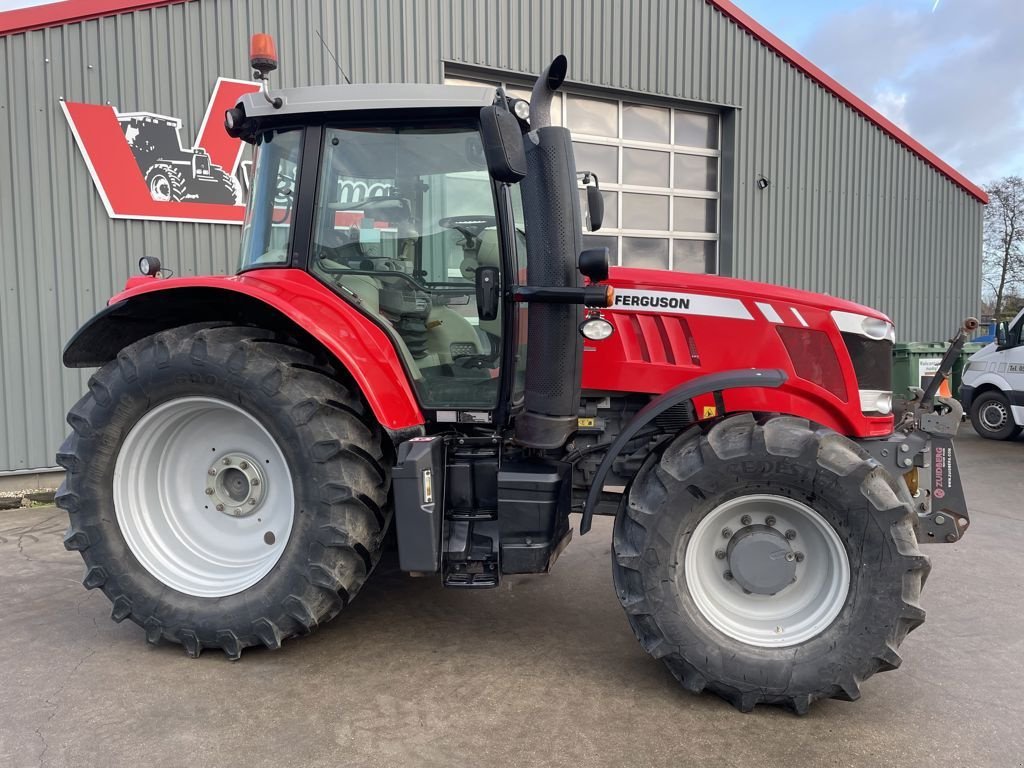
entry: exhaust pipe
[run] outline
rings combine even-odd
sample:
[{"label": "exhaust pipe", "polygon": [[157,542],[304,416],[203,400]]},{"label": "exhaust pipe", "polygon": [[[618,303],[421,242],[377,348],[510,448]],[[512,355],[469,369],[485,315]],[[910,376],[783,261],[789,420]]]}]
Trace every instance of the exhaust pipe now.
[{"label": "exhaust pipe", "polygon": [[[567,128],[551,125],[551,102],[567,71],[567,59],[559,54],[538,78],[531,97],[530,118],[531,129],[525,137],[527,173],[521,184],[528,250],[527,279],[529,285],[539,287],[578,287],[582,279],[576,265],[582,246],[582,219],[577,191],[576,170],[570,134]],[[528,314],[528,343],[524,409],[515,419],[516,442],[529,447],[551,449],[562,447],[577,427],[582,367],[582,338],[577,331],[583,315],[582,305],[531,303]]]},{"label": "exhaust pipe", "polygon": [[563,83],[567,72],[567,58],[560,53],[543,71],[538,77],[532,90],[530,101],[530,110],[529,119],[531,130],[536,130],[551,125],[551,106],[554,94]]}]

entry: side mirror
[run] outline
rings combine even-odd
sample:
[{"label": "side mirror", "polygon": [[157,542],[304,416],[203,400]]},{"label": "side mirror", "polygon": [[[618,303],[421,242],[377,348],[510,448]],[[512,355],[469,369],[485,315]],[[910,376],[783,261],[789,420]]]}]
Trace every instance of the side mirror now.
[{"label": "side mirror", "polygon": [[587,213],[589,220],[589,231],[594,232],[598,231],[602,226],[604,213],[604,204],[597,175],[591,171],[578,171],[576,176],[581,177],[581,182],[587,190]]},{"label": "side mirror", "polygon": [[481,266],[476,269],[475,284],[478,316],[481,321],[491,321],[497,318],[500,300],[499,283],[499,268],[491,266]]},{"label": "side mirror", "polygon": [[1006,322],[998,322],[996,326],[996,331],[995,335],[997,345],[1000,349],[1006,347],[1008,343],[1008,334]]},{"label": "side mirror", "polygon": [[587,198],[589,218],[589,231],[593,232],[598,231],[601,227],[603,222],[604,208],[603,196],[599,188],[596,186],[587,186]]},{"label": "side mirror", "polygon": [[497,106],[490,106],[481,109],[480,118],[482,142],[489,173],[496,181],[515,184],[525,178],[527,171],[525,148],[519,122],[511,112]]}]

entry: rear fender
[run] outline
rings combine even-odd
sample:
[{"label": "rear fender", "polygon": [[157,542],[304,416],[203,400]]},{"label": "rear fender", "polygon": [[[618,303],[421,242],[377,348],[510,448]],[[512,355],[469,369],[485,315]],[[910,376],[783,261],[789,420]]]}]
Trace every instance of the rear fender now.
[{"label": "rear fender", "polygon": [[195,322],[221,321],[258,326],[288,334],[319,349],[345,369],[359,387],[380,424],[393,433],[424,425],[424,420],[397,351],[385,331],[358,310],[303,271],[289,269],[265,269],[231,277],[162,278],[132,279],[129,289],[111,299],[110,304],[79,329],[64,349],[63,360],[66,367],[98,367],[114,359],[121,349],[155,332]]}]

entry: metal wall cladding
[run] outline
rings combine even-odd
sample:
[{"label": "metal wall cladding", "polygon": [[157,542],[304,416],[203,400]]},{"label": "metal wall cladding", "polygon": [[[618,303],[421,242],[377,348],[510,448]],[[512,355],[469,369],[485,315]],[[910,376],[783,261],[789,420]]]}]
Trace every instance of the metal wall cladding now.
[{"label": "metal wall cladding", "polygon": [[[238,226],[109,220],[60,108],[60,100],[112,104],[124,111],[145,110],[183,118],[183,141],[193,140],[217,76],[247,78],[247,37],[254,31],[271,31],[282,59],[273,82],[280,86],[343,82],[329,49],[352,80],[442,82],[446,66],[536,73],[559,51],[570,57],[569,79],[579,86],[734,108],[731,178],[724,178],[722,231],[733,275],[841,295],[881,309],[895,318],[901,339],[943,339],[978,303],[982,206],[970,195],[869,123],[702,0],[196,0],[0,38],[0,293],[0,359],[4,378],[0,404],[0,472],[51,466],[66,429],[63,416],[85,389],[89,372],[61,370],[62,344],[121,286],[142,255],[156,255],[179,275],[230,272],[237,256]],[[771,185],[760,191],[755,182],[762,173]]]}]

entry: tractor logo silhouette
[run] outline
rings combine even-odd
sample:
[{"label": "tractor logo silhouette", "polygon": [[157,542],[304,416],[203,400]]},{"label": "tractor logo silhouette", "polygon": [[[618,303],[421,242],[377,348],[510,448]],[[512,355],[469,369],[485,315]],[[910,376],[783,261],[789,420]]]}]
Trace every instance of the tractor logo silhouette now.
[{"label": "tractor logo silhouette", "polygon": [[236,179],[219,166],[211,163],[209,154],[203,148],[187,149],[182,147],[180,139],[181,120],[151,113],[120,113],[117,118],[154,201],[194,202],[235,205],[242,202],[241,188]]}]

